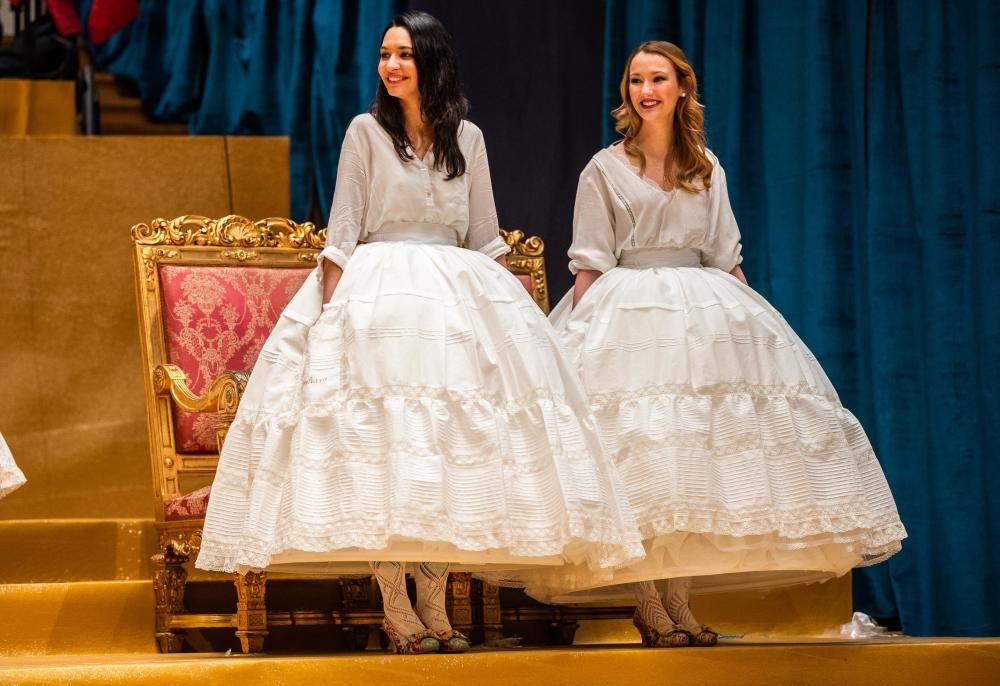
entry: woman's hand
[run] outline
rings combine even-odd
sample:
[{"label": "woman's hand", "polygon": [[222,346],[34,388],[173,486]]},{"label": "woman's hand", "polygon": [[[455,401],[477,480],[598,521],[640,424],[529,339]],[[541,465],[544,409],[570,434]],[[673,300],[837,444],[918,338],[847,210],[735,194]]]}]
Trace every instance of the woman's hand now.
[{"label": "woman's hand", "polygon": [[741,265],[737,264],[729,273],[746,285],[749,286],[748,282],[743,271],[742,270]]},{"label": "woman's hand", "polygon": [[324,290],[323,299],[324,304],[331,300],[335,290],[343,273],[342,268],[330,260],[326,258],[323,262],[323,286]]},{"label": "woman's hand", "polygon": [[575,280],[573,296],[573,307],[575,308],[578,303],[582,298],[585,293],[590,287],[601,275],[601,271],[591,270],[582,270],[577,273]]}]

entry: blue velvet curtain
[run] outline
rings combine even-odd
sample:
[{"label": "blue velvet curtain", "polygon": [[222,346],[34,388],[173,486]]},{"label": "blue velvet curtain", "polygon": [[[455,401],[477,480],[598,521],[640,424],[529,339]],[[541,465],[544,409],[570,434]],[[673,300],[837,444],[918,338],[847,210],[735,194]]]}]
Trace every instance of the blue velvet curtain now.
[{"label": "blue velvet curtain", "polygon": [[[1000,16],[988,0],[895,2],[880,0],[811,0],[799,3],[740,0],[608,0],[606,7],[605,113],[619,103],[618,86],[628,51],[643,39],[667,39],[684,47],[701,80],[709,143],[727,169],[734,208],[744,234],[745,266],[749,279],[788,319],[821,360],[848,406],[858,415],[872,439],[909,532],[903,552],[886,563],[854,574],[856,608],[900,624],[909,635],[1000,635],[998,502],[1000,463],[992,454],[990,430],[1000,425],[1000,365],[990,346],[1000,339],[1000,284],[991,273],[1000,258],[1000,164],[996,155],[1000,114]],[[610,118],[605,119],[605,141],[614,139]]]},{"label": "blue velvet curtain", "polygon": [[[328,213],[343,134],[352,117],[368,109],[377,85],[377,56],[382,30],[392,17],[398,3],[391,0],[259,0],[152,0],[140,3],[140,15],[126,29],[95,50],[100,67],[135,81],[148,114],[160,120],[187,121],[191,134],[289,135],[290,139],[291,199],[293,217],[300,220]],[[91,0],[85,1],[82,10],[86,17]]]}]

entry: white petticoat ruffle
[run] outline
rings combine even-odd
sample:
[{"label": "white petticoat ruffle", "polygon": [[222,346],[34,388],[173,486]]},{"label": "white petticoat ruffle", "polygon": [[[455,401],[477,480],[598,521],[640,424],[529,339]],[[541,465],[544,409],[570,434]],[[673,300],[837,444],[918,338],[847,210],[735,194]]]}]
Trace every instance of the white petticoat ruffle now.
[{"label": "white petticoat ruffle", "polygon": [[381,242],[357,247],[330,302],[318,313],[319,279],[309,278],[266,342],[222,451],[205,522],[198,568],[228,571],[265,568],[334,574],[368,572],[367,560],[447,561],[468,569],[510,569],[572,562],[584,568],[614,569],[644,554],[616,475],[601,448],[583,391],[547,320],[511,274],[485,255],[456,247],[405,242]]},{"label": "white petticoat ruffle", "polygon": [[9,448],[1,433],[0,436],[0,498],[4,497],[16,490],[26,482],[25,476],[16,464]]},{"label": "white petticoat ruffle", "polygon": [[[887,558],[899,550],[906,533],[878,461],[858,420],[842,404],[817,360],[780,315],[764,298],[724,271],[698,267],[633,269],[618,267],[600,276],[574,310],[569,293],[550,316],[570,355],[577,361],[604,443],[618,469],[648,553],[645,559],[615,572],[613,584],[693,575],[693,590],[723,590],[771,586],[826,579]],[[608,583],[583,569],[570,567],[531,574],[528,592],[540,599],[573,602],[632,598],[628,589],[611,587],[573,594]]]}]

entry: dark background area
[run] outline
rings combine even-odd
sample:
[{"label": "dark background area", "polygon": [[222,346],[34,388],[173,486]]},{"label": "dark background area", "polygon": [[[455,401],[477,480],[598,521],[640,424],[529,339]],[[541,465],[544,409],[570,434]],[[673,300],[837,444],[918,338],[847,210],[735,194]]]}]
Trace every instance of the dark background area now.
[{"label": "dark background area", "polygon": [[457,3],[449,0],[417,0],[406,3],[408,8],[426,11],[440,19],[452,35],[459,61],[461,78],[472,107],[469,118],[483,129],[489,154],[494,192],[501,225],[543,237],[544,243],[552,304],[572,285],[566,254],[571,239],[573,206],[579,173],[602,144],[602,90],[604,7],[603,0],[513,0]]}]

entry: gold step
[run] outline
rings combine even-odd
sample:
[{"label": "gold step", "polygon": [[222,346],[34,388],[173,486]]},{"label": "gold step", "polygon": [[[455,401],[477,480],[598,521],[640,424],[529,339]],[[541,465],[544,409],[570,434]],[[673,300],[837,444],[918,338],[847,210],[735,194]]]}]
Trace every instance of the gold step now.
[{"label": "gold step", "polygon": [[0,658],[0,682],[30,686],[54,684],[93,685],[112,683],[151,686],[280,683],[286,686],[314,686],[318,683],[334,683],[340,686],[366,686],[395,683],[409,686],[542,684],[546,686],[631,686],[666,683],[699,684],[844,686],[869,683],[880,686],[973,685],[995,684],[1000,670],[1000,639],[895,639],[865,642],[723,644],[716,648],[652,649],[613,647],[546,649],[475,650],[465,655],[398,656],[380,652],[306,656],[226,656],[219,654],[138,656],[98,655],[84,657]]},{"label": "gold step", "polygon": [[88,581],[84,582],[0,585],[0,656],[111,653],[155,653],[154,629],[154,602],[151,581]]},{"label": "gold step", "polygon": [[156,534],[152,519],[29,519],[0,521],[0,551],[16,551],[16,554],[0,554],[0,584],[151,579],[149,558],[155,552]]}]

